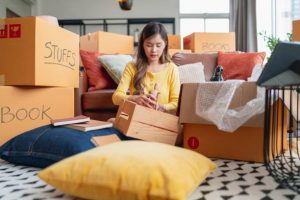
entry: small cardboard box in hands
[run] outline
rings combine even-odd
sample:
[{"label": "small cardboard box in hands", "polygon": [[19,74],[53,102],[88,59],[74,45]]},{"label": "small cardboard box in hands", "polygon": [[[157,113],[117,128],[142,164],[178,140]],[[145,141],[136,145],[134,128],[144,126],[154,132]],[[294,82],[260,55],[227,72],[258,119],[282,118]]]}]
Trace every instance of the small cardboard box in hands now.
[{"label": "small cardboard box in hands", "polygon": [[131,137],[143,140],[150,141],[159,142],[168,144],[175,145],[177,139],[179,134],[180,128],[179,119],[177,116],[162,112],[151,109],[143,106],[138,105],[133,102],[129,101],[125,101],[119,107],[115,122],[115,127],[124,134]]}]

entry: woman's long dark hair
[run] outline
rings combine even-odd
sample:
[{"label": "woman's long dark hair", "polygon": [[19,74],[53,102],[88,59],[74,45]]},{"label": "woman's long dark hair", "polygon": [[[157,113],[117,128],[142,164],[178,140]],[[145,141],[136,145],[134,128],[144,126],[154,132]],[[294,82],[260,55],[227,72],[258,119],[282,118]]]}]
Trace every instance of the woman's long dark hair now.
[{"label": "woman's long dark hair", "polygon": [[139,39],[137,56],[136,63],[137,72],[135,76],[134,77],[133,83],[136,90],[136,94],[141,94],[142,90],[143,92],[142,82],[147,72],[147,70],[148,60],[144,50],[144,41],[149,38],[159,34],[165,43],[165,47],[163,53],[159,59],[159,62],[162,64],[168,62],[170,62],[170,58],[168,52],[168,37],[167,32],[165,28],[161,23],[155,22],[150,22],[145,26],[140,35]]}]

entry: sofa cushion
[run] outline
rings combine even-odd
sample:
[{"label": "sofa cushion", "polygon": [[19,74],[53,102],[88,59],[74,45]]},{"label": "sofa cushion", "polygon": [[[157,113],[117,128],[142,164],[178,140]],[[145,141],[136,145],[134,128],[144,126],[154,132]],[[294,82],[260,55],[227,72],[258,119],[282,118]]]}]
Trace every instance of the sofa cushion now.
[{"label": "sofa cushion", "polygon": [[223,76],[224,80],[235,79],[247,80],[247,78],[251,76],[253,68],[258,64],[263,64],[264,59],[266,54],[265,52],[260,52],[238,53],[229,53],[221,52],[222,51],[218,52],[218,65],[222,66],[224,70],[223,72]]},{"label": "sofa cushion", "polygon": [[196,63],[188,64],[178,66],[179,75],[181,84],[186,83],[198,83],[205,82],[204,67],[202,63],[200,62]]},{"label": "sofa cushion", "polygon": [[98,56],[97,60],[98,59],[106,70],[112,79],[118,84],[122,76],[122,75],[127,63],[133,60],[132,56],[130,55],[125,55],[119,54],[121,55],[106,55]]},{"label": "sofa cushion", "polygon": [[172,60],[177,66],[194,63],[201,62],[203,62],[202,63],[204,67],[205,80],[208,81],[209,81],[212,76],[214,72],[214,70],[217,64],[217,53],[177,53],[172,56]]},{"label": "sofa cushion", "polygon": [[115,90],[113,89],[104,89],[106,90],[101,90],[86,92],[88,93],[83,93],[82,98],[82,104],[83,110],[104,110],[117,109],[117,106],[113,104],[112,100],[112,96]]},{"label": "sofa cushion", "polygon": [[96,52],[92,52],[81,50],[80,49],[80,53],[81,59],[83,64],[87,75],[89,87],[88,86],[89,91],[99,90],[100,89],[112,88],[116,88],[116,85],[112,79],[97,59],[97,56],[101,55],[100,53]]}]

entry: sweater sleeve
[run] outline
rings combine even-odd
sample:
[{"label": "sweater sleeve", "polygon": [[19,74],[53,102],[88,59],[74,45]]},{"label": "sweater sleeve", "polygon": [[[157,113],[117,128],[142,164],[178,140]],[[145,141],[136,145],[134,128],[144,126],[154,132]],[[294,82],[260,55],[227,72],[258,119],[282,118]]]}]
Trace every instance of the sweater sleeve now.
[{"label": "sweater sleeve", "polygon": [[135,73],[134,71],[134,67],[132,62],[131,62],[127,64],[125,68],[120,81],[117,88],[114,93],[112,97],[112,100],[115,105],[120,105],[123,101],[129,97],[127,94],[128,89],[130,89],[130,85],[133,79]]},{"label": "sweater sleeve", "polygon": [[178,67],[173,64],[171,65],[174,65],[172,71],[171,70],[170,83],[169,81],[170,85],[169,99],[169,103],[162,105],[165,107],[166,111],[171,112],[176,112],[178,106],[178,102],[180,89],[180,81]]}]

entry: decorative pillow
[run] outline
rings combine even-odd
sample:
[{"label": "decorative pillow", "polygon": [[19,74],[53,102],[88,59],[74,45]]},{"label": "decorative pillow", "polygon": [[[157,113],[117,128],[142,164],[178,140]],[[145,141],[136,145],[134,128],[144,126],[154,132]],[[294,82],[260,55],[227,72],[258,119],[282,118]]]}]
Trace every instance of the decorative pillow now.
[{"label": "decorative pillow", "polygon": [[95,147],[90,140],[92,136],[109,135],[115,133],[122,139],[126,139],[126,137],[114,128],[108,128],[99,130],[91,131],[84,133],[80,131],[69,128],[63,127],[55,127],[51,125],[46,125],[26,132],[15,137],[0,147],[0,158],[7,161],[12,163],[31,166],[38,167],[42,168],[50,165],[60,160],[73,155],[90,149]]},{"label": "decorative pillow", "polygon": [[72,195],[88,199],[122,200],[143,199],[163,199],[182,200],[186,198],[217,166],[207,158],[198,153],[185,149],[165,144],[151,142],[137,141],[122,141],[93,149],[66,159],[45,169],[38,174],[40,178],[56,188]]},{"label": "decorative pillow", "polygon": [[200,62],[197,63],[189,64],[179,66],[178,69],[181,83],[198,83],[205,82],[204,67],[202,63]]},{"label": "decorative pillow", "polygon": [[238,79],[247,80],[247,78],[251,76],[253,68],[254,68],[256,64],[263,64],[264,59],[266,54],[265,52],[242,53],[230,53],[218,52],[218,65],[219,65],[223,66],[224,72],[223,71],[223,76],[224,80],[234,79]]},{"label": "decorative pillow", "polygon": [[208,81],[209,81],[212,76],[213,76],[214,70],[217,64],[217,53],[175,53],[172,57],[172,61],[178,66],[188,64],[200,62],[202,62],[202,63],[204,67],[205,80]]},{"label": "decorative pillow", "polygon": [[127,63],[133,60],[132,56],[128,55],[101,55],[103,56],[98,56],[98,59],[106,70],[112,79],[118,84],[121,78],[123,72]]},{"label": "decorative pillow", "polygon": [[92,91],[102,89],[111,89],[116,87],[116,85],[106,71],[101,65],[97,59],[97,57],[102,54],[95,52],[90,52],[82,50],[80,50],[80,54],[82,62],[86,71],[87,76],[89,85],[89,91]]}]

